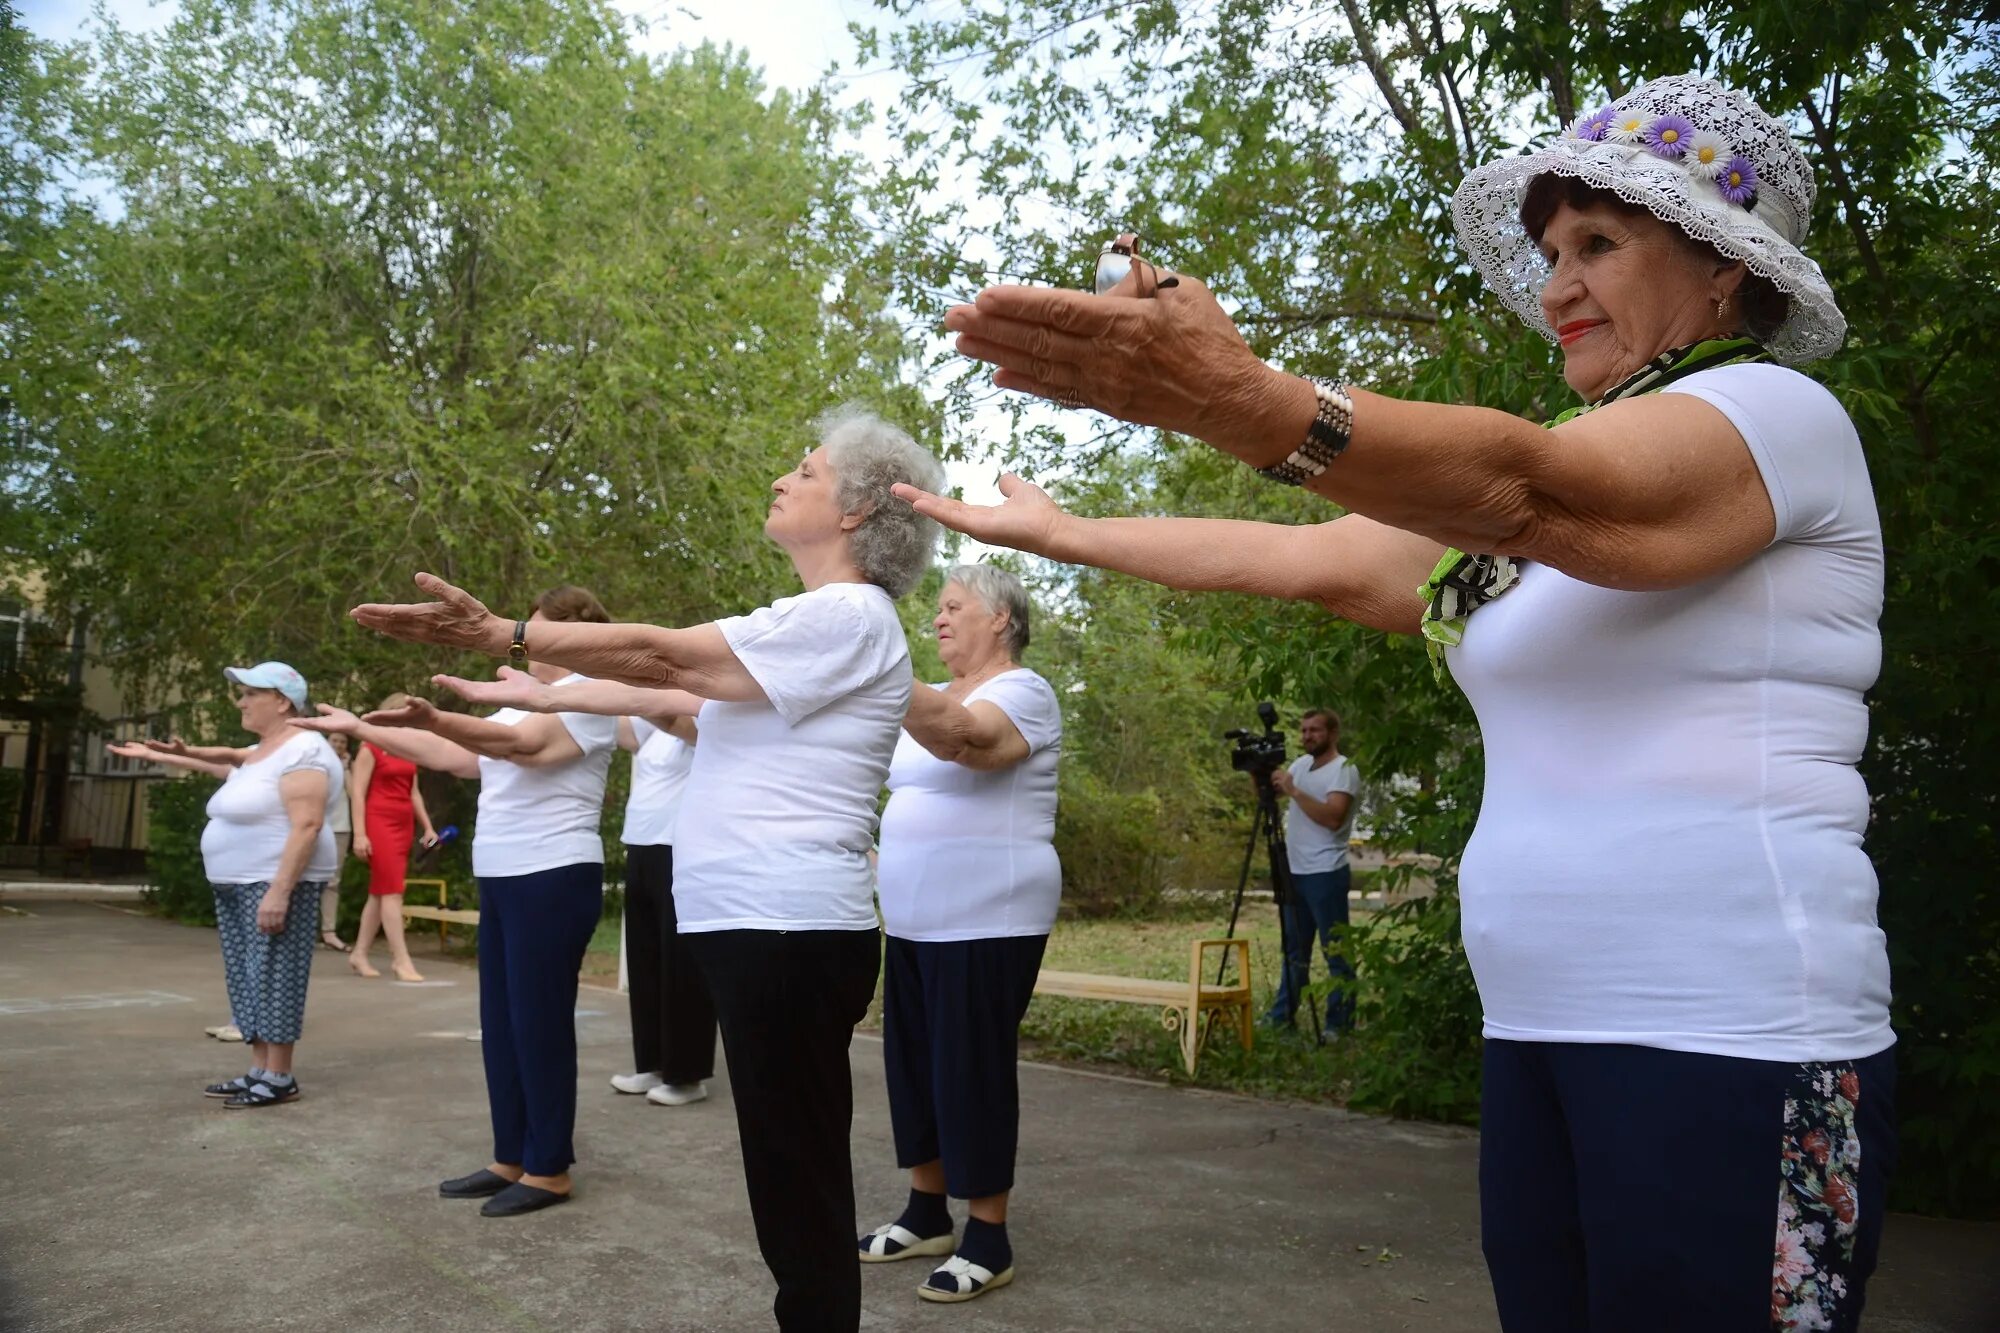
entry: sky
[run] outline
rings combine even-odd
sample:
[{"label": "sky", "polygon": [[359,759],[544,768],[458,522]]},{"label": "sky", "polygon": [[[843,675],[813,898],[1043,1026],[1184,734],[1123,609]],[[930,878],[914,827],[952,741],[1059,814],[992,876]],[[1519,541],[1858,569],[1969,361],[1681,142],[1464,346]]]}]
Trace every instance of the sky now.
[{"label": "sky", "polygon": [[[847,30],[848,22],[885,23],[892,18],[867,0],[614,0],[616,7],[647,27],[633,39],[641,49],[662,52],[707,40],[741,47],[764,72],[766,85],[801,90],[814,84],[834,63],[840,65],[845,100],[865,100],[878,104],[897,93],[899,79],[893,72],[855,70],[854,44]],[[97,4],[90,0],[17,0],[23,24],[32,34],[64,42],[84,35]],[[144,32],[166,25],[178,10],[177,0],[103,0],[103,8],[123,27]],[[997,503],[996,463],[983,460],[949,465],[949,479],[969,502]],[[999,444],[1012,427],[997,407],[975,419],[981,437]],[[1042,421],[1068,430],[1085,424],[1083,416],[1036,407],[1027,425]],[[870,157],[888,151],[886,143],[863,141],[858,147]],[[976,559],[984,549],[967,540],[961,558]]]}]

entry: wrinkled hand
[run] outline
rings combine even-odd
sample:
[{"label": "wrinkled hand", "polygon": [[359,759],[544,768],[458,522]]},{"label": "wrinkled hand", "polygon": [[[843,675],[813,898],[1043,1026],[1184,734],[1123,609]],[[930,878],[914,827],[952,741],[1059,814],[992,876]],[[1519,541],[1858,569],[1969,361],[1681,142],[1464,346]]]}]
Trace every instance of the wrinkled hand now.
[{"label": "wrinkled hand", "polygon": [[1040,487],[1010,472],[1001,475],[998,485],[1004,501],[999,505],[976,505],[926,492],[902,482],[892,488],[894,494],[910,503],[920,514],[989,545],[1002,546],[1046,556],[1055,556],[1061,527],[1068,516]]},{"label": "wrinkled hand", "polygon": [[326,734],[340,734],[355,735],[362,720],[349,710],[323,703],[316,706],[320,716],[315,718],[293,718],[288,720],[288,725],[295,728]]},{"label": "wrinkled hand", "polygon": [[501,666],[496,679],[491,681],[476,681],[445,674],[432,676],[432,683],[449,689],[471,702],[497,707],[512,707],[531,712],[553,712],[553,691],[528,673],[509,666]]},{"label": "wrinkled hand", "polygon": [[257,911],[257,928],[262,933],[272,935],[280,933],[284,928],[290,907],[292,891],[273,887],[267,889],[259,904]]},{"label": "wrinkled hand", "polygon": [[175,736],[167,740],[147,739],[140,742],[148,751],[179,757],[188,757],[188,746],[182,738]]},{"label": "wrinkled hand", "polygon": [[416,586],[437,600],[414,604],[363,604],[352,609],[350,616],[364,627],[403,641],[488,652],[503,657],[511,640],[511,624],[490,612],[485,605],[468,593],[429,573],[415,575]]},{"label": "wrinkled hand", "polygon": [[428,700],[413,699],[396,709],[370,711],[361,720],[375,726],[422,729],[429,730],[438,715],[438,710]]},{"label": "wrinkled hand", "polygon": [[972,303],[948,309],[942,323],[960,353],[999,367],[994,384],[1073,406],[1087,406],[1129,422],[1155,426],[1210,440],[1237,434],[1262,403],[1274,372],[1259,360],[1205,284],[1186,276],[1146,298],[1136,295],[1143,270],[1135,264],[1135,272],[1104,296],[1060,289],[1007,285],[986,288]]},{"label": "wrinkled hand", "polygon": [[355,858],[365,863],[372,861],[372,842],[364,832],[355,831],[350,847],[350,854]]}]

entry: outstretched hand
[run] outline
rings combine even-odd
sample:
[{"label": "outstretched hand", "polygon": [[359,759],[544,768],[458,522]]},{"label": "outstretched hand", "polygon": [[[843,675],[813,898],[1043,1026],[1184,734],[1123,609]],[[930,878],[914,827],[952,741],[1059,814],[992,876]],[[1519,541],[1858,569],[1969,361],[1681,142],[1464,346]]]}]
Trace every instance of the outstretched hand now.
[{"label": "outstretched hand", "polygon": [[432,683],[449,689],[471,702],[498,707],[512,707],[531,712],[553,711],[550,706],[551,689],[528,673],[509,666],[501,666],[496,681],[477,681],[445,674],[433,675]]},{"label": "outstretched hand", "polygon": [[417,573],[415,585],[436,600],[413,604],[362,604],[349,613],[358,624],[399,640],[504,655],[511,640],[511,624],[490,612],[486,606],[470,594],[429,573]]},{"label": "outstretched hand", "polygon": [[155,761],[161,755],[174,753],[143,742],[123,742],[121,743],[106,743],[105,750],[111,755],[123,758],[147,762]]},{"label": "outstretched hand", "polygon": [[187,743],[177,735],[166,740],[146,739],[139,743],[151,752],[185,758],[189,753]]},{"label": "outstretched hand", "polygon": [[1062,558],[1056,549],[1062,526],[1069,516],[1038,486],[1010,472],[1001,475],[998,485],[1004,501],[998,505],[976,505],[927,492],[902,482],[892,488],[894,494],[910,503],[918,512],[948,527],[989,545],[1002,546],[1040,555]]},{"label": "outstretched hand", "polygon": [[960,353],[996,365],[995,386],[1041,396],[1064,406],[1092,408],[1129,422],[1160,427],[1216,442],[1243,429],[1245,416],[1259,406],[1272,372],[1254,353],[1207,286],[1185,275],[1148,296],[1137,295],[1141,267],[1103,297],[1064,289],[1010,285],[988,287],[971,303],[949,308],[942,323]]},{"label": "outstretched hand", "polygon": [[361,720],[371,725],[429,730],[438,715],[438,710],[429,701],[413,698],[401,706],[393,709],[370,711]]},{"label": "outstretched hand", "polygon": [[349,710],[323,703],[316,706],[320,716],[315,718],[293,718],[288,720],[288,725],[294,728],[326,734],[340,734],[355,735],[362,720]]}]

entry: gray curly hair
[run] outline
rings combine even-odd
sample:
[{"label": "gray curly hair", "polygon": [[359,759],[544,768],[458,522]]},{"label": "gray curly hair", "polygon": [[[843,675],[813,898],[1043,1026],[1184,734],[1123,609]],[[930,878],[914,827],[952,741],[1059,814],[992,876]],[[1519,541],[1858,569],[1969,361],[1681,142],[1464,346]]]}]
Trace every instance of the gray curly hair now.
[{"label": "gray curly hair", "polygon": [[893,484],[907,483],[929,492],[941,491],[945,480],[944,466],[905,431],[861,407],[851,404],[830,410],[816,419],[815,428],[836,476],[838,505],[843,514],[863,513],[862,521],[849,535],[852,558],[864,577],[898,599],[915,587],[930,564],[939,536],[939,525],[917,513],[910,504],[889,494]]},{"label": "gray curly hair", "polygon": [[951,567],[944,575],[944,585],[956,583],[985,606],[989,612],[1006,612],[1008,619],[1002,637],[1009,659],[1018,662],[1030,642],[1030,599],[1020,579],[1007,569],[985,564],[964,564]]}]

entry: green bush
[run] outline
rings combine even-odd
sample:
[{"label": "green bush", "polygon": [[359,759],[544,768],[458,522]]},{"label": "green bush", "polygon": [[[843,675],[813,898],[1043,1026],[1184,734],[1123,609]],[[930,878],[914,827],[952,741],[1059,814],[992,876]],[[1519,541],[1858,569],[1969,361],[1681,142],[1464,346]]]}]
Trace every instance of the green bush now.
[{"label": "green bush", "polygon": [[213,925],[215,920],[212,893],[204,871],[200,837],[207,821],[206,803],[220,785],[214,778],[192,775],[155,784],[149,795],[149,883],[144,898],[170,918],[190,924]]}]

